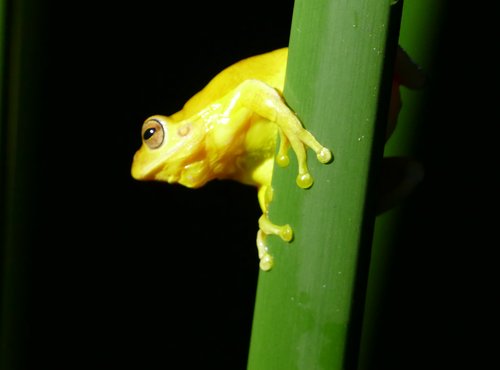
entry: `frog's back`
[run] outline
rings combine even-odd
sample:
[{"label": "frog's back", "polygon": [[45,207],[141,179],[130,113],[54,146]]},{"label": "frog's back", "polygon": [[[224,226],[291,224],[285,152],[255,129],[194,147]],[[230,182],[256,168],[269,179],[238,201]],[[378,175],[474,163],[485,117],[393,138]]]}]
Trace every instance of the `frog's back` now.
[{"label": "frog's back", "polygon": [[228,67],[215,76],[203,89],[186,102],[182,110],[170,117],[175,120],[181,120],[190,117],[225,95],[244,81],[250,79],[256,79],[265,82],[271,86],[282,92],[284,85],[288,48],[282,48],[273,51],[244,59]]}]

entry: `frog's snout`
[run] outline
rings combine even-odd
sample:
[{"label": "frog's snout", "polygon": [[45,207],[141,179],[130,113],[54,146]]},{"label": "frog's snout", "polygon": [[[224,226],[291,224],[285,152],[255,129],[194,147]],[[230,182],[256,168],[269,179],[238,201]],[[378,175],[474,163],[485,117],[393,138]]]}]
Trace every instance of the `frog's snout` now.
[{"label": "frog's snout", "polygon": [[140,149],[134,154],[131,169],[131,174],[134,179],[139,180],[147,180],[148,178],[148,173],[147,166],[144,165],[145,162],[142,157]]},{"label": "frog's snout", "polygon": [[138,165],[137,166],[138,160],[138,152],[136,152],[133,157],[133,159],[131,167],[131,174],[134,179],[139,180],[141,179],[140,169]]}]

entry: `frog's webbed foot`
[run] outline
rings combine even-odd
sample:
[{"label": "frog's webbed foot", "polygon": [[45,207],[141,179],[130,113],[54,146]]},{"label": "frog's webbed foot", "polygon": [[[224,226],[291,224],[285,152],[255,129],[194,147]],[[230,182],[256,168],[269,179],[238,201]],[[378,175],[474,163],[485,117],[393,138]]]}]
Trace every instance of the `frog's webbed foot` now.
[{"label": "frog's webbed foot", "polygon": [[264,271],[268,271],[273,267],[274,261],[272,255],[270,254],[265,240],[267,235],[277,235],[283,240],[287,242],[291,241],[293,237],[293,232],[291,228],[288,224],[280,226],[272,223],[267,216],[268,215],[263,214],[259,220],[259,230],[257,234],[257,243],[258,253],[260,261],[260,268]]}]

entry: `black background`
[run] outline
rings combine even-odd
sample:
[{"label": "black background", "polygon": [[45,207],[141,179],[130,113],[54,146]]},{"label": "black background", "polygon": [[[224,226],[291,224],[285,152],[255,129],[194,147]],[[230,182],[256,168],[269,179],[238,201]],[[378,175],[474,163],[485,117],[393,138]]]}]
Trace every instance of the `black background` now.
[{"label": "black background", "polygon": [[255,241],[259,211],[255,189],[230,182],[215,182],[197,190],[157,183],[136,182],[130,175],[131,158],[141,144],[140,130],[144,119],[153,114],[170,114],[180,109],[185,101],[222,69],[240,59],[287,45],[293,1],[281,1],[271,5],[266,1],[256,1],[243,7],[231,2],[188,2],[173,4],[167,1],[143,1],[139,4],[107,1],[89,5],[59,2],[48,14],[47,48],[40,57],[48,65],[43,75],[45,100],[40,157],[39,223],[33,254],[32,325],[29,355],[31,369],[46,364],[53,368],[80,368],[105,369],[129,367],[144,369],[169,368],[194,368],[243,369],[246,365],[258,269]]},{"label": "black background", "polygon": [[[254,241],[259,213],[255,189],[230,182],[214,182],[197,191],[164,184],[135,182],[130,176],[131,159],[139,145],[142,120],[152,114],[172,114],[218,71],[241,58],[287,45],[293,2],[257,0],[247,4],[228,2],[175,3],[148,0],[130,4],[111,1],[94,4],[54,2],[45,10],[43,47],[33,59],[41,70],[42,99],[39,120],[27,135],[37,135],[36,182],[33,223],[25,226],[30,240],[26,368],[107,369],[130,367],[145,369],[187,368],[245,369],[258,267]],[[386,295],[380,306],[382,317],[373,368],[416,368],[486,362],[491,342],[484,337],[491,330],[496,274],[490,255],[499,245],[496,233],[498,183],[496,145],[498,70],[494,58],[493,24],[487,20],[488,10],[452,4],[443,20],[435,67],[425,112],[419,154],[426,167],[426,179],[407,206],[407,220],[401,231],[401,246],[393,256]]]}]

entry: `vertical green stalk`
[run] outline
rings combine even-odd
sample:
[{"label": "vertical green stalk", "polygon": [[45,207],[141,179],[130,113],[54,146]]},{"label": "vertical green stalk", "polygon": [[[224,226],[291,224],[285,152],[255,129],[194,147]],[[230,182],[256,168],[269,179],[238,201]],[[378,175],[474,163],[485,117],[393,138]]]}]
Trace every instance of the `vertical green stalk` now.
[{"label": "vertical green stalk", "polygon": [[[335,158],[333,163],[326,166],[317,163],[313,156],[308,159],[315,182],[311,190],[300,190],[295,184],[296,169],[294,162],[286,169],[276,168],[273,177],[274,199],[270,209],[270,219],[279,224],[290,223],[296,234],[290,246],[277,238],[269,237],[271,251],[275,258],[275,266],[272,271],[260,274],[256,301],[248,370],[335,369],[352,368],[356,366],[362,308],[374,219],[372,173],[381,159],[391,76],[391,70],[396,37],[390,31],[390,23],[399,25],[399,13],[392,21],[393,7],[390,0],[319,0],[315,1],[297,0],[294,7],[285,93],[288,103],[318,140],[332,150]],[[396,11],[403,6],[399,1]]]}]

